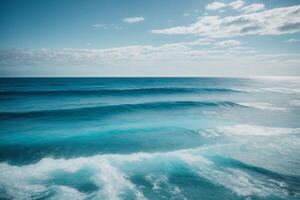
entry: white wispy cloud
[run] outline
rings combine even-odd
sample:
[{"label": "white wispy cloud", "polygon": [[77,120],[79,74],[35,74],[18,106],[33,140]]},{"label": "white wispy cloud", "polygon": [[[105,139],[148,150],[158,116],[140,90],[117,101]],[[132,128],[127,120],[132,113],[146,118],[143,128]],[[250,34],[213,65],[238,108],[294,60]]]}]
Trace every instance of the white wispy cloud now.
[{"label": "white wispy cloud", "polygon": [[104,24],[93,24],[92,27],[96,29],[107,30],[109,29],[108,25]]},{"label": "white wispy cloud", "polygon": [[222,8],[226,7],[226,4],[222,2],[219,2],[215,1],[215,2],[208,4],[206,7],[207,10],[218,10]]},{"label": "white wispy cloud", "polygon": [[133,24],[134,23],[138,23],[144,21],[145,19],[145,18],[141,16],[139,17],[134,17],[124,18],[123,21],[127,23]]},{"label": "white wispy cloud", "polygon": [[216,46],[223,48],[226,48],[237,47],[241,45],[241,42],[237,40],[225,40],[227,41],[223,41],[216,43]]},{"label": "white wispy cloud", "polygon": [[187,42],[183,42],[181,43],[188,46],[192,46],[205,45],[209,45],[214,43],[215,41],[214,39],[208,38],[201,38],[193,41]]},{"label": "white wispy cloud", "polygon": [[226,37],[248,35],[279,35],[283,34],[300,32],[300,5],[296,5],[298,6],[284,7],[271,9],[259,12],[238,15],[236,16],[227,16],[223,17],[217,16],[206,16],[200,17],[196,23],[186,26],[178,26],[169,28],[152,30],[152,33],[160,34],[173,35],[179,35],[190,34],[202,36],[213,37]]},{"label": "white wispy cloud", "polygon": [[206,6],[206,10],[218,10],[224,8],[229,7],[236,10],[242,8],[244,5],[245,4],[244,1],[240,0],[237,0],[227,4],[223,2],[220,2],[216,1],[211,3]]},{"label": "white wispy cloud", "polygon": [[114,24],[93,24],[92,27],[96,29],[109,30],[113,29],[116,30],[120,30],[123,28],[119,26]]},{"label": "white wispy cloud", "polygon": [[107,26],[104,24],[95,24],[91,26],[94,26],[92,27],[99,28],[105,28]]},{"label": "white wispy cloud", "polygon": [[224,75],[224,71],[229,75],[248,75],[247,70],[251,72],[256,71],[260,73],[264,72],[266,76],[270,74],[271,69],[273,74],[282,74],[283,70],[289,69],[293,72],[296,72],[300,64],[300,54],[263,54],[258,52],[250,47],[244,46],[237,40],[227,40],[223,41],[212,39],[201,38],[197,40],[184,42],[168,43],[156,46],[150,45],[136,45],[112,48],[98,49],[36,49],[32,50],[28,49],[0,49],[0,71],[3,75],[16,74],[23,75],[29,70],[33,70],[37,73],[49,75],[49,71],[63,75],[71,71],[75,72],[79,75],[103,75],[105,74],[109,76],[114,75],[116,69],[119,74],[132,75],[130,68],[141,75],[146,76],[156,71],[156,75],[189,75],[193,76],[197,75],[210,74],[216,75],[220,70],[220,75]]},{"label": "white wispy cloud", "polygon": [[[60,49],[56,50],[52,49],[39,49],[35,50],[21,49],[0,49],[0,65],[10,65],[14,66],[21,65],[64,65],[104,65],[125,63],[129,61],[138,61],[138,60],[147,62],[155,60],[159,61],[166,60],[172,61],[177,60],[191,60],[205,58],[206,59],[210,56],[219,56],[225,53],[231,53],[231,55],[238,54],[244,54],[253,53],[253,51],[245,51],[241,52],[234,49],[230,49],[230,47],[235,47],[240,44],[237,40],[220,41],[218,42],[213,39],[203,38],[186,42],[168,43],[158,46],[146,45],[138,45],[119,47],[115,48],[95,49]],[[226,47],[226,50],[212,48],[216,45]],[[199,49],[200,46],[212,45],[211,48]]]},{"label": "white wispy cloud", "polygon": [[233,9],[239,9],[245,4],[244,1],[238,0],[230,3],[229,2],[229,6]]},{"label": "white wispy cloud", "polygon": [[[72,48],[64,49],[37,49],[33,50],[25,49],[0,49],[0,66],[79,66],[125,66],[129,64],[150,65],[154,62],[158,65],[162,65],[166,63],[184,64],[188,63],[209,62],[216,62],[229,61],[233,63],[239,60],[250,62],[258,61],[262,63],[272,62],[277,63],[286,61],[300,63],[300,59],[299,54],[274,54],[270,55],[260,54],[250,47],[244,47],[242,52],[240,48],[242,44],[237,40],[229,40],[217,41],[213,39],[207,39],[203,38],[191,41],[172,43],[168,43],[157,46],[147,45],[136,45],[112,48],[96,49],[76,49]],[[211,45],[204,48],[200,48],[205,45]]]},{"label": "white wispy cloud", "polygon": [[260,11],[264,9],[265,7],[265,5],[260,3],[256,3],[249,5],[242,8],[239,10],[245,13],[252,13]]}]

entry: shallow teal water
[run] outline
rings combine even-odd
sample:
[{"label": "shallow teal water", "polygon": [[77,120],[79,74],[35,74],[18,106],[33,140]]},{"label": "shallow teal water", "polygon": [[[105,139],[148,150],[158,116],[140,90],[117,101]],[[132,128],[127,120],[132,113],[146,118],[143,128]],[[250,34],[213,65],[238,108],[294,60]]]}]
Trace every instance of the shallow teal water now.
[{"label": "shallow teal water", "polygon": [[0,199],[178,199],[300,199],[300,78],[261,78],[257,79],[225,78],[29,78],[21,79],[0,79]]}]

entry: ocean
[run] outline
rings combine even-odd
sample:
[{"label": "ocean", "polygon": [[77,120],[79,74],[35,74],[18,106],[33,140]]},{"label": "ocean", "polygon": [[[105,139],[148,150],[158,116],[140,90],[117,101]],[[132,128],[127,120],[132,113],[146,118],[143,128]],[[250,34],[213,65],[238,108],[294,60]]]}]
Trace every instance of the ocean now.
[{"label": "ocean", "polygon": [[129,200],[138,199],[161,200],[221,200],[300,199],[300,78],[294,77],[266,77],[262,78],[0,78],[0,199],[57,199],[64,200],[87,199],[113,200],[120,199]]}]

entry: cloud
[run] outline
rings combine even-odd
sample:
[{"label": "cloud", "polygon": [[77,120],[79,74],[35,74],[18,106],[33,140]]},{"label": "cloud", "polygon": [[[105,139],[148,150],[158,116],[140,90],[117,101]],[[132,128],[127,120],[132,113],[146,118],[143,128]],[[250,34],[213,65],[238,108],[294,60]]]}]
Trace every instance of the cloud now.
[{"label": "cloud", "polygon": [[140,16],[141,17],[136,17],[124,18],[123,21],[127,23],[134,24],[132,23],[137,23],[141,22],[145,20],[145,18]]},{"label": "cloud", "polygon": [[292,31],[299,30],[300,28],[300,22],[291,22],[293,23],[288,23],[281,26],[279,28],[280,31],[288,32],[290,31],[294,32]]},{"label": "cloud", "polygon": [[265,5],[261,3],[257,3],[251,4],[247,6],[243,7],[245,4],[245,2],[241,0],[237,0],[230,3],[226,4],[225,3],[216,1],[207,5],[206,8],[206,10],[218,10],[227,7],[233,8],[232,9],[241,11],[244,13],[251,13],[260,11],[264,9],[265,7]]},{"label": "cloud", "polygon": [[123,28],[117,25],[111,24],[95,24],[91,26],[96,29],[109,30],[109,29],[120,30]]},{"label": "cloud", "polygon": [[219,2],[215,1],[215,2],[208,4],[206,7],[207,10],[218,10],[222,8],[226,7],[226,4],[222,2]]},{"label": "cloud", "polygon": [[222,41],[217,43],[216,46],[223,48],[228,48],[237,47],[241,45],[241,42],[237,40],[225,40],[227,41]]},{"label": "cloud", "polygon": [[0,50],[0,71],[2,76],[102,76],[194,76],[239,76],[243,75],[247,76],[252,75],[299,75],[300,54],[259,54],[252,50],[241,50],[234,48],[223,48],[200,49],[196,46],[188,46],[178,42],[173,44],[166,44],[158,46],[144,45],[130,46],[105,49],[52,49],[22,50],[20,49]]},{"label": "cloud", "polygon": [[187,35],[189,34],[201,36],[213,37],[217,38],[247,35],[277,35],[300,32],[300,5],[296,5],[298,6],[284,7],[271,9],[260,12],[254,13],[243,14],[235,16],[227,16],[223,17],[217,16],[206,16],[200,17],[196,23],[186,26],[180,26],[163,29],[152,30],[152,33],[160,34],[173,35]]},{"label": "cloud", "polygon": [[181,43],[188,46],[192,46],[205,45],[209,45],[215,42],[215,41],[214,39],[206,38],[201,38],[193,41],[187,42],[183,42]]},{"label": "cloud", "polygon": [[[157,46],[147,45],[136,45],[113,48],[95,49],[39,49],[35,50],[21,49],[0,49],[0,66],[54,66],[98,66],[123,65],[134,62],[149,63],[153,61],[169,61],[167,62],[183,61],[199,59],[207,59],[211,56],[221,56],[225,53],[228,53],[232,55],[254,53],[250,50],[241,52],[232,48],[240,45],[240,42],[235,40],[221,41],[217,42],[213,39],[203,38],[191,41],[172,43],[168,43]],[[216,45],[223,48],[228,48],[225,50],[213,48]],[[199,47],[210,45],[210,47],[206,47],[205,49],[199,48]]]},{"label": "cloud", "polygon": [[295,43],[300,42],[300,40],[298,39],[290,38],[292,39],[289,39],[285,42],[290,43]]},{"label": "cloud", "polygon": [[105,24],[95,24],[91,26],[94,28],[106,30],[108,29],[108,26]]},{"label": "cloud", "polygon": [[249,5],[242,8],[239,10],[245,13],[252,13],[260,11],[264,9],[265,7],[265,5],[263,4],[258,3],[254,3],[254,4]]},{"label": "cloud", "polygon": [[229,40],[221,41],[213,39],[201,38],[200,39],[191,41],[172,43],[168,43],[156,46],[148,45],[136,45],[113,48],[93,49],[36,49],[32,50],[28,49],[0,49],[0,71],[3,76],[30,76],[35,75],[40,76],[55,75],[66,76],[70,75],[83,76],[99,76],[134,75],[147,76],[151,75],[158,76],[171,76],[186,75],[191,76],[202,75],[251,75],[251,73],[262,74],[267,75],[299,74],[300,54],[262,54],[258,52],[250,47],[244,46],[237,40]]},{"label": "cloud", "polygon": [[232,9],[236,9],[236,10],[241,8],[244,4],[244,1],[238,0],[233,2],[232,1],[229,5]]},{"label": "cloud", "polygon": [[239,0],[232,2],[228,4],[224,4],[226,3],[216,1],[207,5],[206,8],[206,10],[218,10],[229,6],[230,7],[233,9],[237,9],[241,8],[244,4],[244,1],[240,0]]},{"label": "cloud", "polygon": [[104,24],[94,24],[93,27],[98,28],[98,27],[103,28],[107,26]]}]

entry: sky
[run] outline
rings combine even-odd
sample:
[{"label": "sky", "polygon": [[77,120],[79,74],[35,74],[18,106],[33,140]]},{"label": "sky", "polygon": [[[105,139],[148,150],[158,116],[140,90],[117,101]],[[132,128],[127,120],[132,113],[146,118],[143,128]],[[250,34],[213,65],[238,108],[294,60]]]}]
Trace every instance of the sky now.
[{"label": "sky", "polygon": [[222,0],[218,1],[202,0],[25,0],[0,0],[0,77],[13,76],[38,77],[57,76],[61,77],[78,76],[98,76],[102,77],[135,76],[255,76],[300,76],[300,0]]}]

